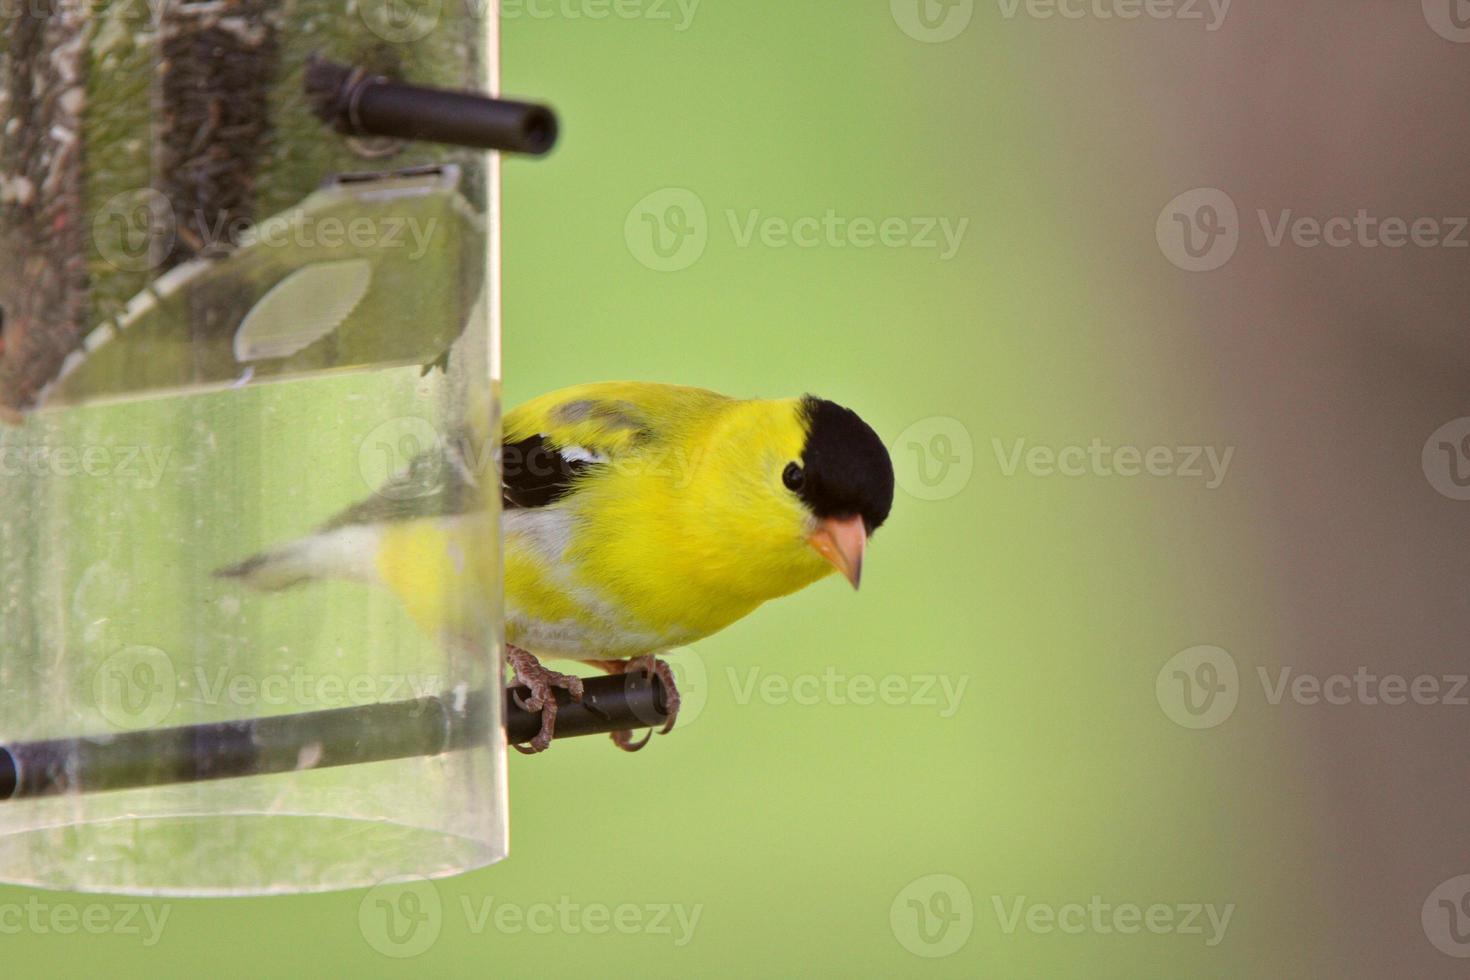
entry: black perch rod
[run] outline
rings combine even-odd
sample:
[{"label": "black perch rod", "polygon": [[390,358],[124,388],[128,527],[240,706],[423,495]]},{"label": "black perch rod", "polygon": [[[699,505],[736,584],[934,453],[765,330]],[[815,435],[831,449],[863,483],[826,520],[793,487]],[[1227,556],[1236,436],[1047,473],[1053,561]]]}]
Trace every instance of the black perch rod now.
[{"label": "black perch rod", "polygon": [[440,89],[393,81],[359,67],[340,65],[313,55],[305,75],[305,92],[319,118],[348,135],[389,137],[539,156],[551,151],[559,134],[556,114],[547,106],[492,97],[478,93]]},{"label": "black perch rod", "polygon": [[[279,773],[440,754],[482,744],[487,740],[488,704],[484,690],[463,695],[448,693],[409,700],[280,716],[123,733],[91,738],[66,738],[0,746],[0,802],[72,792],[94,792]],[[658,677],[638,672],[584,679],[584,700],[574,704],[564,690],[556,690],[558,705],[556,739],[662,725],[667,718],[666,692]],[[506,737],[512,743],[528,742],[540,729],[540,714],[527,711],[505,692]]]}]

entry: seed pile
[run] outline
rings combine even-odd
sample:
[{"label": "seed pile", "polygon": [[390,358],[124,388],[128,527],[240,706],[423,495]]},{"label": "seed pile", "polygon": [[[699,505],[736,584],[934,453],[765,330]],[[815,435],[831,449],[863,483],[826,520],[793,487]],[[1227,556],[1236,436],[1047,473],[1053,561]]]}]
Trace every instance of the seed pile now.
[{"label": "seed pile", "polygon": [[240,231],[253,219],[257,171],[269,140],[268,90],[276,64],[278,43],[275,4],[270,0],[204,0],[167,5],[160,33],[156,186],[172,205],[176,225],[173,246],[161,265],[164,269],[200,256],[217,257],[228,250]]}]

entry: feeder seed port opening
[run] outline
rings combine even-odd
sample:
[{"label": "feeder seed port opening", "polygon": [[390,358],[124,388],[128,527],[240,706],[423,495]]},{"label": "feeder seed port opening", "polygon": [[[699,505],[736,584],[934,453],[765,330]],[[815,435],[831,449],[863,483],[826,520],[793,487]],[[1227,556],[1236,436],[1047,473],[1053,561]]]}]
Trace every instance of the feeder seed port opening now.
[{"label": "feeder seed port opening", "polygon": [[[529,719],[502,695],[497,450],[499,423],[499,152],[544,155],[557,138],[556,116],[544,105],[495,99],[496,11],[446,6],[431,30],[409,32],[356,4],[296,24],[266,0],[160,6],[155,31],[118,31],[105,8],[24,9],[0,45],[0,105],[8,136],[0,146],[0,262],[17,273],[0,282],[0,599],[0,880],[54,888],[153,895],[267,894],[368,886],[395,875],[443,876],[490,864],[507,854],[506,743]],[[324,527],[354,507],[398,518],[452,506],[465,534],[413,558],[416,573],[460,581],[417,603],[375,586],[371,561],[324,582],[260,589],[217,572]],[[587,705],[567,707],[562,735],[662,717],[657,683],[613,677]],[[450,476],[445,448],[473,469]]]}]

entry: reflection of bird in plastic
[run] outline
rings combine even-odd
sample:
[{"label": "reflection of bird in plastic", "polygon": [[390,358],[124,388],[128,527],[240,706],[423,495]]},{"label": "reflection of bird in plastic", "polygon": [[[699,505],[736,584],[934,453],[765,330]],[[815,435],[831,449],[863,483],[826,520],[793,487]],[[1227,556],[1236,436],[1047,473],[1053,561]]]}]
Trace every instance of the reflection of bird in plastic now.
[{"label": "reflection of bird in plastic", "polygon": [[[867,539],[889,514],[895,479],[882,441],[854,412],[816,397],[741,401],[700,389],[644,383],[605,383],[574,387],[542,396],[506,415],[501,480],[506,640],[516,683],[530,691],[524,706],[542,713],[542,728],[530,750],[545,750],[555,729],[554,686],[581,698],[580,680],[542,667],[536,656],[576,659],[615,673],[633,668],[656,671],[670,690],[670,728],[678,707],[670,669],[652,654],[714,634],[770,599],[789,594],[837,570],[858,587]],[[340,514],[313,534],[219,572],[268,590],[314,579],[344,577],[384,584],[398,595],[411,615],[429,631],[475,635],[475,624],[461,621],[476,597],[495,594],[495,543],[471,465],[450,444],[428,465],[412,465],[375,495]],[[621,731],[613,739],[625,749],[643,745]]]}]

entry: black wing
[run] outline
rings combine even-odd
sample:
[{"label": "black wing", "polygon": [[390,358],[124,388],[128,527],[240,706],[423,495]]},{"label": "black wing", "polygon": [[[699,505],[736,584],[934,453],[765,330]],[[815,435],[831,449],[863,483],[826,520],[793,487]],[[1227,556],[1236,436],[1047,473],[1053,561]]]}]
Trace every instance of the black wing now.
[{"label": "black wing", "polygon": [[[485,506],[482,475],[487,461],[465,450],[472,447],[466,431],[461,438],[450,439],[413,458],[407,467],[378,488],[371,496],[343,510],[320,527],[321,532],[354,525],[384,523],[469,513]],[[584,450],[560,450],[538,435],[503,446],[501,456],[501,492],[503,509],[526,509],[546,506],[566,496],[574,487],[575,479],[596,463],[597,457]]]},{"label": "black wing", "polygon": [[540,434],[503,446],[501,471],[502,505],[505,509],[525,509],[547,506],[572,492],[577,478],[595,464],[596,460],[589,453],[557,449]]}]

